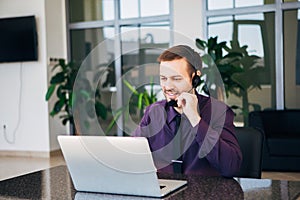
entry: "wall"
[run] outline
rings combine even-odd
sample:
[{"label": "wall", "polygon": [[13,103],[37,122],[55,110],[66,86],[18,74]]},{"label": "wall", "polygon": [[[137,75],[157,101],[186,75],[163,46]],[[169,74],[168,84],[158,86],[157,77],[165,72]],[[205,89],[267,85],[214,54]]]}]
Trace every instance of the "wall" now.
[{"label": "wall", "polygon": [[174,18],[174,22],[173,22],[175,34],[174,39],[174,45],[179,44],[187,44],[196,49],[194,50],[198,50],[197,49],[195,45],[195,39],[198,38],[204,38],[203,23],[203,2],[198,0],[194,0],[182,1],[175,0],[174,2],[173,0],[174,6],[173,14]]},{"label": "wall", "polygon": [[[45,6],[53,5],[62,4],[62,2],[57,0],[52,1],[36,0],[0,0],[0,17],[8,17],[28,15],[35,15],[36,19],[38,35],[38,61],[33,62],[13,63],[0,63],[0,89],[1,93],[0,106],[0,152],[23,152],[40,156],[47,156],[50,150],[57,149],[57,142],[53,142],[54,135],[50,135],[49,127],[57,132],[62,129],[55,125],[55,120],[51,119],[49,124],[48,104],[45,100],[45,94],[47,90],[48,76],[47,62],[48,54],[53,52],[55,48],[58,49],[57,54],[51,54],[57,56],[64,56],[65,48],[55,46],[52,40],[55,37],[60,37],[62,26],[59,21],[56,35],[47,37],[47,35],[53,33],[53,26],[46,27],[48,23],[52,22],[51,17],[46,19],[46,12],[51,12],[53,17],[62,17],[61,10],[52,8],[46,10]],[[8,141],[3,137],[6,132]],[[58,43],[62,44],[62,39],[59,39]],[[7,128],[4,130],[4,124]],[[48,47],[46,46],[52,44]]]}]

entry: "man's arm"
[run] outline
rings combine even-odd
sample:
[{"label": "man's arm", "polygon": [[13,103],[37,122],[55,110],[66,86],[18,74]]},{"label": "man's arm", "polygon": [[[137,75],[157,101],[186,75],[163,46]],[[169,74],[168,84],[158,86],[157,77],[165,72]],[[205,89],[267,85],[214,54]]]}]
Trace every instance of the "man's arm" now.
[{"label": "man's arm", "polygon": [[238,142],[236,138],[234,129],[233,120],[234,115],[231,109],[227,108],[225,113],[219,113],[217,117],[213,117],[209,124],[203,119],[198,123],[197,130],[196,139],[200,146],[199,154],[199,158],[207,157],[206,158],[213,167],[214,167],[220,172],[222,176],[231,177],[239,171],[242,160],[242,154]]}]

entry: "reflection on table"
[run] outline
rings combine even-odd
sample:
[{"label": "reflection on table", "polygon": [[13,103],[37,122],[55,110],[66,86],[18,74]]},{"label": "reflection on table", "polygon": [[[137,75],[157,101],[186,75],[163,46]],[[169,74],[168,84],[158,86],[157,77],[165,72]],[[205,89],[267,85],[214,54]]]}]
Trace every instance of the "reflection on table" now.
[{"label": "reflection on table", "polygon": [[[188,176],[180,175],[176,175],[158,174],[160,178],[186,179],[188,182],[188,186],[168,196],[164,199],[233,199],[295,199],[300,198],[300,181],[284,181],[265,179],[249,179],[239,178],[231,179],[219,177]],[[126,199],[150,199],[152,198],[109,194],[78,192],[74,188],[66,166],[60,166],[5,180],[0,182],[0,199],[74,199],[78,200],[85,199]]]}]

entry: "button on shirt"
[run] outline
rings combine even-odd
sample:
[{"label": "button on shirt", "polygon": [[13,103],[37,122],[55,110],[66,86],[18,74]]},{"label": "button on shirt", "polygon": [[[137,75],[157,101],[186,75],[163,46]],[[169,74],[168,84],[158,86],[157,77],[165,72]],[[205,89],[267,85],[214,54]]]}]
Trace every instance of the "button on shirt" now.
[{"label": "button on shirt", "polygon": [[181,116],[180,131],[181,129],[181,155],[174,155],[174,139],[176,136],[176,117],[178,113],[173,107],[167,106],[167,100],[159,101],[147,107],[143,117],[139,126],[135,131],[134,135],[137,136],[147,137],[155,164],[159,172],[174,173],[173,169],[172,160],[176,157],[182,159],[182,173],[187,174],[194,174],[210,176],[220,176],[231,177],[239,170],[242,160],[242,155],[234,131],[233,119],[234,115],[231,109],[223,103],[214,99],[202,95],[196,94],[198,99],[198,103],[201,119],[198,125],[193,128],[187,117],[183,113]]}]

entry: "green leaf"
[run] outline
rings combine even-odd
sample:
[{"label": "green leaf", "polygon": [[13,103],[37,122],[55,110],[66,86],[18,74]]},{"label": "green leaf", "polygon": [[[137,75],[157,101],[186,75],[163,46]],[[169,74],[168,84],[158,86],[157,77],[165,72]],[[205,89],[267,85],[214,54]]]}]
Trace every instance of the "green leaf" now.
[{"label": "green leaf", "polygon": [[64,97],[66,93],[64,92],[62,92],[62,86],[60,85],[57,89],[56,94],[58,98],[63,98]]},{"label": "green leaf", "polygon": [[56,84],[63,83],[65,80],[65,76],[64,72],[60,72],[56,74],[51,78],[50,83],[51,84]]},{"label": "green leaf", "polygon": [[60,66],[61,66],[64,71],[66,68],[65,60],[63,59],[59,59],[58,62]]},{"label": "green leaf", "polygon": [[145,101],[144,105],[147,106],[151,105],[150,104],[149,98],[150,100],[150,98],[147,92],[148,91],[145,91],[143,96],[144,98],[144,103]]},{"label": "green leaf", "polygon": [[113,120],[112,120],[105,131],[106,134],[110,132],[116,123],[117,121],[120,117],[124,110],[124,106],[123,108],[118,109],[115,115],[114,116]]},{"label": "green leaf", "polygon": [[104,120],[108,119],[107,118],[107,110],[103,103],[97,101],[95,104],[95,108],[97,116],[99,116]]},{"label": "green leaf", "polygon": [[80,90],[80,94],[84,97],[86,98],[84,99],[90,99],[91,98],[90,95],[91,97],[90,93],[85,90]]},{"label": "green leaf", "polygon": [[55,103],[53,111],[54,109],[56,113],[60,112],[61,110],[64,106],[64,99],[61,99]]},{"label": "green leaf", "polygon": [[58,113],[54,110],[53,109],[50,113],[50,116],[53,117]]},{"label": "green leaf", "polygon": [[142,109],[143,98],[144,94],[142,93],[140,93],[138,97],[138,108],[141,109]]},{"label": "green leaf", "polygon": [[124,83],[131,91],[132,92],[136,95],[139,95],[137,91],[127,80],[123,80]]},{"label": "green leaf", "polygon": [[73,107],[74,103],[76,100],[76,96],[72,93],[70,94],[69,95],[69,100],[68,104],[72,107]]},{"label": "green leaf", "polygon": [[86,120],[84,120],[84,125],[86,129],[89,129],[90,127],[90,123]]},{"label": "green leaf", "polygon": [[204,51],[206,47],[206,45],[207,45],[205,41],[198,38],[196,40],[196,47],[199,48],[199,49]]},{"label": "green leaf", "polygon": [[55,89],[56,85],[52,84],[53,85],[50,85],[47,91],[45,98],[46,101],[48,101],[52,95]]}]

